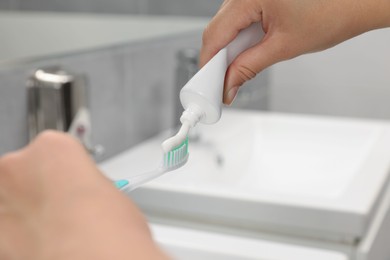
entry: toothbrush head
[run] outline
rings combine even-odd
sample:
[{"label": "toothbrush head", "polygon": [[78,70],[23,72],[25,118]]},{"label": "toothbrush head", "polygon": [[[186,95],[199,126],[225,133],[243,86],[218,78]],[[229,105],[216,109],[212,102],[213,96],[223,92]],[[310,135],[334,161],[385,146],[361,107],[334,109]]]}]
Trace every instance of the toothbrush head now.
[{"label": "toothbrush head", "polygon": [[164,152],[163,164],[163,168],[166,169],[173,170],[180,167],[186,163],[188,159],[189,154],[188,151],[188,137],[186,137],[182,143],[175,147],[171,150],[165,153]]},{"label": "toothbrush head", "polygon": [[153,171],[133,176],[131,178],[125,179],[116,180],[114,183],[116,187],[120,190],[124,191],[129,192],[136,188],[142,184],[164,174],[166,172],[174,170],[181,167],[187,162],[189,154],[188,151],[188,137],[185,137],[184,141],[183,141],[178,145],[169,151],[164,153],[163,160],[160,167]]}]

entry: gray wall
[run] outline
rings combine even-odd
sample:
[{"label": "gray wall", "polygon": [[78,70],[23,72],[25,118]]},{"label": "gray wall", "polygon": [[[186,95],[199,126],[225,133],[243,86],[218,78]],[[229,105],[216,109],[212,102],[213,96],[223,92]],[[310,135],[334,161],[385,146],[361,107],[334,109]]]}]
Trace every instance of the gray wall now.
[{"label": "gray wall", "polygon": [[[106,148],[106,152],[100,160],[110,157],[122,151],[171,126],[174,122],[174,107],[178,94],[175,88],[176,52],[181,48],[189,47],[200,48],[201,32],[196,35],[185,35],[179,39],[173,39],[145,44],[133,44],[125,48],[109,49],[69,56],[58,57],[53,59],[27,63],[17,68],[0,70],[0,122],[8,122],[0,128],[0,154],[20,148],[27,143],[26,102],[25,81],[33,69],[43,66],[58,64],[75,71],[85,73],[89,77],[91,92],[90,98],[93,130],[93,143],[102,145]],[[197,1],[175,0],[72,0],[65,1],[52,0],[0,0],[0,8],[10,10],[27,10],[46,11],[110,13],[210,16],[216,12],[223,0],[201,0]],[[240,92],[234,106],[240,108],[265,109],[267,105],[267,73],[248,83],[245,91]]]},{"label": "gray wall", "polygon": [[148,0],[147,9],[146,8],[147,14],[168,15],[175,15],[198,16],[207,16],[211,17],[216,13],[223,1],[224,0]]},{"label": "gray wall", "polygon": [[[176,72],[177,64],[176,55],[179,50],[185,48],[199,48],[201,39],[201,31],[178,36],[145,42],[136,42],[120,47],[114,47],[71,55],[60,56],[32,62],[28,62],[11,67],[3,67],[0,71],[0,155],[22,147],[27,143],[27,111],[26,80],[33,71],[38,68],[52,65],[59,65],[66,69],[79,73],[83,73],[89,78],[89,97],[92,120],[92,138],[94,144],[102,144],[106,151],[99,161],[112,156],[168,128],[172,127],[176,120],[174,110],[179,94],[176,86]],[[236,107],[264,108],[267,87],[267,78],[265,74],[247,84],[247,89],[252,91],[254,89],[260,90],[256,96],[252,95],[250,99],[237,99]]]},{"label": "gray wall", "polygon": [[[269,107],[272,111],[338,116],[390,119],[390,29],[384,29],[367,33],[324,52],[302,56],[298,58],[275,65],[263,73],[240,93],[243,98],[236,100],[236,107],[262,108]],[[0,0],[0,8],[21,9],[43,9],[47,10],[138,13],[203,15],[208,16],[215,12],[222,0],[152,0],[146,1],[114,0],[110,1],[102,0],[57,1],[53,0]],[[131,74],[130,67],[125,67],[125,59],[111,53],[107,53],[101,66],[117,66],[127,73],[119,77],[120,82],[113,81],[107,83],[124,87]],[[104,125],[104,121],[94,115],[94,122],[98,129],[96,134],[98,141],[106,142],[108,147],[120,147],[112,149],[122,150],[123,146],[120,142],[105,136],[110,131]],[[1,77],[3,82],[16,82],[20,87],[29,67],[20,70],[18,74],[12,73]],[[159,100],[159,94],[152,91],[148,92],[153,87],[147,87],[143,92],[139,93],[134,90],[128,91],[145,99],[153,98],[163,106],[168,106],[164,99]],[[104,107],[117,96],[116,91],[103,97],[94,97],[92,102],[95,110],[99,111],[98,104]],[[4,129],[2,126],[0,136],[4,142],[11,142],[8,138],[11,131],[24,132],[23,127]],[[153,124],[151,120],[140,126],[140,130],[128,130],[151,135],[158,130],[151,131],[149,124]],[[10,145],[0,148],[0,153],[8,149],[21,146],[26,141],[19,136],[11,143],[19,145]],[[18,94],[19,100],[23,100],[22,89],[4,89],[2,84],[1,95],[9,93]],[[1,111],[13,111],[18,104],[11,102],[6,105],[2,101],[0,105]],[[78,62],[72,63],[71,60],[87,59],[86,55],[79,57],[69,57],[62,60],[77,68]],[[121,110],[116,107],[98,112],[108,117]],[[6,120],[14,124],[18,119],[21,126],[22,116],[11,117]],[[142,109],[142,105],[126,110],[128,114],[137,110]],[[127,145],[142,139],[128,137]],[[114,117],[110,119],[116,124],[125,124]],[[88,71],[92,76],[97,73],[92,66]],[[146,112],[152,120],[154,115],[152,110]],[[260,86],[264,86],[259,92],[255,92]],[[173,86],[173,79],[171,79],[169,86]],[[98,59],[90,56],[89,60]],[[95,79],[97,86],[100,80]],[[248,97],[256,97],[248,101]],[[137,99],[133,102],[141,102]],[[140,113],[135,113],[135,117]]]},{"label": "gray wall", "polygon": [[[322,53],[307,55],[275,65],[265,73],[265,80],[269,82],[270,88],[266,90],[262,90],[260,94],[268,94],[267,105],[271,110],[283,112],[304,113],[341,116],[390,119],[390,104],[388,100],[390,96],[390,29],[384,29],[365,34]],[[214,14],[223,0],[105,0],[73,0],[69,1],[49,0],[0,0],[0,6],[12,8],[73,11],[111,12],[158,14],[167,15],[186,15],[209,16]],[[239,101],[238,107],[253,107],[254,103],[264,99],[259,98],[254,101],[249,101],[250,105],[245,105],[246,101]],[[248,96],[253,94],[241,91],[239,95]]]},{"label": "gray wall", "polygon": [[100,160],[107,158],[171,126],[173,122],[173,102],[177,95],[174,91],[176,60],[175,56],[178,49],[199,46],[200,32],[166,39],[162,39],[157,42],[142,42],[130,44],[126,46],[64,56],[38,61],[25,63],[14,67],[0,69],[0,154],[20,148],[27,143],[27,113],[26,80],[33,70],[42,67],[52,65],[60,65],[69,70],[86,74],[89,80],[90,106],[91,110],[94,144],[101,144],[106,148],[106,152]]},{"label": "gray wall", "polygon": [[142,9],[142,5],[146,2],[139,0],[109,0],[111,1],[103,0],[69,0],[65,1],[55,0],[0,0],[0,8],[4,9],[15,10],[49,11],[70,12],[88,12],[111,13],[119,13],[134,14],[139,13]]},{"label": "gray wall", "polygon": [[207,16],[211,16],[215,14],[223,0],[198,0],[194,1],[188,0],[65,0],[0,0],[0,8],[4,9],[19,10],[49,11],[70,12],[86,12],[103,13],[126,14],[142,14],[165,15],[174,15]]},{"label": "gray wall", "polygon": [[273,66],[270,72],[270,110],[293,113],[305,113],[325,115],[368,118],[390,119],[390,29],[383,29],[366,33],[323,52],[305,55]]}]

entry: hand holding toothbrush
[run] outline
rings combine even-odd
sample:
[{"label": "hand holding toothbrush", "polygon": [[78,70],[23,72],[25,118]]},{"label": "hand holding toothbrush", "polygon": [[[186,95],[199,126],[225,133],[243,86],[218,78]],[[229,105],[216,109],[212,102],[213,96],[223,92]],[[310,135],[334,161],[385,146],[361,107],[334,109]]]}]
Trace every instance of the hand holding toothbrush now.
[{"label": "hand holding toothbrush", "polygon": [[[128,198],[114,187],[111,182],[101,175],[81,145],[71,138],[62,134],[50,132],[42,135],[28,147],[18,152],[0,158],[0,259],[73,259],[166,259],[153,243],[144,219]],[[231,65],[226,76],[224,103],[231,103],[237,91],[233,86],[238,86],[265,68],[277,62],[295,57],[302,54],[328,48],[361,33],[373,29],[390,26],[390,0],[226,0],[204,33],[204,42],[201,54],[201,65],[205,64],[221,49],[234,39],[238,32],[254,22],[260,21],[266,34],[262,42],[241,54]]]},{"label": "hand holding toothbrush", "polygon": [[258,73],[275,63],[293,58],[302,54],[324,50],[344,41],[367,31],[390,26],[390,0],[385,0],[225,0],[219,11],[211,21],[204,32],[200,60],[200,66],[204,65],[221,49],[234,39],[240,30],[244,29],[254,22],[261,22],[265,35],[261,43],[247,50],[237,57],[230,66],[226,74],[224,90],[224,104],[231,104],[240,86],[246,81],[254,77]]},{"label": "hand holding toothbrush", "polygon": [[0,259],[20,259],[43,260],[47,259],[68,260],[103,259],[167,259],[160,251],[153,241],[144,218],[132,202],[122,193],[117,190],[110,180],[106,179],[99,171],[82,145],[68,135],[52,131],[43,133],[24,149],[0,158]]}]

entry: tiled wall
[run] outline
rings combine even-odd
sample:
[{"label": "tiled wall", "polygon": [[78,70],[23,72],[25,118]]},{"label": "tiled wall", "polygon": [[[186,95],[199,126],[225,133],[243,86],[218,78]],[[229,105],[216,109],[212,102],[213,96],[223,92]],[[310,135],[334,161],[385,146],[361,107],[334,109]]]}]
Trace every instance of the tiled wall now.
[{"label": "tiled wall", "polygon": [[0,9],[10,9],[11,0],[0,0]]},{"label": "tiled wall", "polygon": [[200,16],[207,16],[212,17],[216,13],[223,1],[224,0],[194,0],[196,1],[190,0],[148,0],[147,11],[148,14],[165,15],[177,15]]},{"label": "tiled wall", "polygon": [[[34,69],[52,65],[59,65],[68,70],[86,74],[89,80],[89,97],[93,129],[93,143],[104,145],[106,152],[98,161],[112,156],[158,133],[162,130],[171,127],[175,121],[174,114],[174,104],[179,95],[175,86],[177,65],[176,54],[179,49],[186,48],[200,48],[201,31],[144,43],[134,43],[120,47],[104,49],[90,52],[61,56],[0,69],[0,154],[20,148],[27,143],[27,103],[25,82]],[[248,89],[257,88],[254,86],[264,86],[260,89],[266,90],[266,77],[260,77],[248,84]],[[252,103],[252,108],[259,108],[265,106],[266,102],[261,101]],[[239,99],[236,104],[240,106]]]},{"label": "tiled wall", "polygon": [[65,1],[61,0],[0,0],[0,9],[23,10],[46,11],[75,12],[87,12],[104,13],[127,14],[143,14],[166,15],[175,15],[206,16],[210,16],[214,15],[223,1],[224,0],[198,0],[194,1],[190,0],[108,0],[69,0]]},{"label": "tiled wall", "polygon": [[111,156],[171,126],[173,121],[173,111],[172,99],[178,95],[174,92],[175,66],[176,62],[175,54],[177,50],[181,48],[199,46],[199,33],[195,34],[179,36],[150,43],[136,43],[121,47],[104,49],[104,50],[65,56],[28,63],[0,70],[0,155],[24,146],[27,142],[27,102],[25,84],[27,78],[35,68],[51,65],[60,65],[69,70],[86,74],[89,80],[90,104],[93,128],[93,143],[104,145],[106,152],[100,160]]},{"label": "tiled wall", "polygon": [[111,1],[103,0],[69,0],[65,1],[57,0],[0,0],[0,9],[21,10],[46,11],[73,12],[86,12],[107,13],[130,14],[145,13],[145,6],[146,2],[142,0],[109,0]]},{"label": "tiled wall", "polygon": [[[385,29],[368,33],[321,53],[306,55],[276,65],[265,71],[245,87],[245,91],[240,92],[241,98],[236,100],[235,106],[240,107],[260,109],[268,108],[273,111],[341,116],[390,119],[390,53],[389,49],[390,39],[390,29]],[[92,53],[69,57],[63,57],[51,62],[63,64],[87,72],[91,79],[92,94],[91,103],[93,111],[93,122],[96,127],[94,135],[95,141],[104,144],[108,149],[108,156],[156,132],[171,119],[163,120],[160,114],[171,115],[173,107],[171,98],[178,95],[172,95],[174,83],[173,76],[161,80],[165,72],[174,75],[174,47],[176,43],[170,42],[163,45],[170,50],[160,56],[169,65],[159,68],[159,63],[149,62],[155,55],[152,50],[142,52],[142,48],[152,48],[153,45],[124,48],[98,53]],[[185,0],[71,0],[67,1],[51,0],[0,0],[0,8],[29,9],[104,12],[198,15],[212,15],[217,9],[222,0],[199,0],[195,1]],[[7,111],[13,116],[7,117],[0,112],[0,122],[8,122],[5,126],[0,127],[0,153],[21,146],[26,142],[24,108],[19,109],[19,104],[10,99],[0,102],[0,111]],[[8,95],[16,100],[24,100],[24,81],[30,69],[39,65],[30,64],[11,72],[0,71],[1,88],[0,96]],[[107,70],[112,72],[113,77],[101,78],[101,73]],[[118,111],[125,111],[126,117],[121,119],[115,116]],[[143,109],[146,104],[140,100],[145,100],[157,106],[148,106],[148,110]],[[190,45],[191,40],[183,40],[182,45]],[[142,113],[148,118],[140,124]],[[111,136],[112,131],[116,133],[117,139]],[[108,85],[116,91],[107,91]],[[144,54],[150,58],[141,59]],[[41,64],[52,63],[46,61]]]}]

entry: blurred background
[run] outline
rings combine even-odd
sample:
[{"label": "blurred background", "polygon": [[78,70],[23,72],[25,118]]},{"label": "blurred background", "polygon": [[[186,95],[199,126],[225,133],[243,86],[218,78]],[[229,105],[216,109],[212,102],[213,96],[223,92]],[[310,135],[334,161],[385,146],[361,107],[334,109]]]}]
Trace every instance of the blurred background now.
[{"label": "blurred background", "polygon": [[[390,94],[390,67],[389,34],[388,30],[378,30],[358,37],[342,44],[330,50],[317,54],[309,55],[283,63],[272,68],[268,80],[270,85],[266,108],[276,111],[319,114],[390,119],[390,103],[387,98]],[[0,8],[4,10],[45,11],[133,15],[184,16],[201,17],[210,18],[218,9],[223,0],[114,0],[110,1],[100,0],[72,0],[68,1],[48,0],[0,0]],[[264,110],[264,106],[259,106]]]},{"label": "blurred background", "polygon": [[[357,37],[324,52],[301,56],[295,59],[277,64],[264,71],[242,89],[233,107],[240,108],[282,112],[365,118],[390,119],[390,104],[388,100],[390,95],[390,52],[389,48],[390,34],[388,30],[376,30]],[[91,16],[113,17],[120,20],[132,17],[144,17],[135,23],[139,24],[137,32],[125,30],[126,25],[119,23],[98,28],[88,27],[90,39],[96,38],[103,39],[106,48],[118,46],[119,42],[123,43],[124,39],[119,39],[109,34],[113,31],[124,37],[143,33],[142,25],[154,17],[184,18],[204,25],[217,11],[223,0],[114,0],[110,1],[100,0],[71,0],[67,1],[47,0],[0,0],[0,9],[4,18],[7,13],[23,13],[38,12],[34,19],[47,11],[59,19],[49,19],[41,29],[39,23],[27,22],[28,18],[24,18],[26,25],[12,21],[4,22],[0,29],[3,36],[1,50],[8,61],[11,52],[19,60],[39,60],[43,64],[50,64],[61,56],[64,61],[74,60],[67,54],[76,52],[77,47],[69,51],[42,53],[57,45],[71,46],[81,40],[80,33],[75,33],[70,37],[57,38],[49,36],[50,32],[64,30],[68,33],[76,29],[78,21]],[[185,49],[199,50],[203,25],[199,25],[199,31],[190,37],[182,37],[185,44],[174,47],[171,59],[175,60],[170,69],[169,85],[178,85],[178,76],[175,71],[180,61],[177,57],[179,51]],[[130,139],[141,140],[154,134],[160,129],[168,127],[176,121],[172,116],[162,122],[162,127],[155,126],[155,131],[141,131],[145,136]],[[108,120],[99,119],[96,113],[92,113],[92,121],[97,126],[97,132],[102,131],[100,126]],[[91,102],[92,110],[100,111],[98,107],[104,107],[105,102],[94,97]],[[160,99],[157,101],[173,110],[176,105]],[[65,20],[60,24],[56,21],[67,15],[77,15]],[[22,58],[22,50],[28,47],[32,50]],[[10,147],[20,147],[25,141],[17,141],[18,145],[6,145]],[[19,32],[30,27],[29,36]],[[99,93],[97,85],[92,84],[93,93]],[[84,52],[88,53],[88,45],[83,45]],[[191,57],[187,57],[187,63],[198,56]],[[98,138],[101,134],[94,132],[94,138]],[[112,56],[116,52],[108,51],[108,56]],[[91,45],[89,53],[97,47]],[[115,147],[119,145],[119,140],[116,145],[107,145]],[[150,83],[140,81],[146,86]],[[113,141],[102,140],[108,144]],[[138,143],[130,140],[128,144]],[[92,77],[91,81],[100,81]],[[157,56],[151,59],[162,59]],[[5,59],[0,56],[0,62]],[[26,42],[24,38],[32,40]],[[72,62],[69,66],[74,67]],[[76,59],[80,59],[80,54]]]},{"label": "blurred background", "polygon": [[[232,120],[225,129],[246,128],[252,134],[252,114],[259,117],[258,136],[268,132],[271,141],[269,146],[254,147],[253,135],[243,134],[234,141],[242,144],[241,139],[248,140],[248,149],[237,147],[216,150],[220,155],[233,150],[231,161],[239,161],[238,152],[245,160],[237,164],[239,169],[256,149],[276,158],[273,166],[289,167],[286,161],[294,161],[293,168],[269,175],[276,187],[283,193],[283,183],[292,185],[297,190],[316,187],[310,181],[328,191],[320,175],[311,175],[310,162],[326,178],[331,177],[328,186],[333,187],[332,182],[340,182],[340,176],[336,170],[345,173],[346,150],[352,164],[357,166],[350,171],[357,175],[365,172],[367,179],[349,183],[346,193],[353,206],[359,209],[364,198],[371,199],[365,212],[341,206],[344,201],[333,198],[323,201],[315,197],[313,205],[305,204],[305,197],[295,194],[284,197],[284,201],[275,203],[260,199],[247,207],[251,213],[241,213],[243,203],[235,195],[224,198],[218,194],[215,206],[207,201],[229,177],[223,167],[223,156],[207,156],[218,162],[212,167],[206,163],[194,163],[205,168],[194,173],[200,184],[187,180],[189,170],[181,176],[196,190],[205,181],[212,192],[194,193],[187,198],[186,190],[175,189],[186,195],[170,194],[171,179],[160,196],[151,189],[151,194],[147,189],[134,197],[141,205],[151,203],[150,216],[162,209],[164,222],[203,229],[257,239],[249,242],[259,251],[277,253],[263,259],[385,260],[390,231],[390,189],[388,185],[388,154],[371,151],[371,135],[366,139],[347,131],[360,128],[351,118],[360,120],[377,131],[376,124],[387,125],[390,119],[390,29],[383,29],[366,33],[323,52],[309,54],[273,65],[245,84],[231,108],[247,113],[245,121]],[[176,126],[182,110],[178,97],[180,89],[198,69],[198,57],[203,29],[221,5],[221,0],[0,0],[0,155],[25,146],[31,138],[31,123],[40,120],[31,120],[31,111],[35,109],[34,119],[39,118],[43,112],[32,105],[30,98],[38,100],[38,93],[30,93],[32,87],[47,88],[37,76],[38,70],[75,79],[80,75],[83,80],[65,83],[64,87],[82,85],[82,95],[90,114],[84,128],[77,128],[76,134],[82,134],[82,141],[91,152],[96,145],[104,146],[104,152],[96,156],[97,163],[105,162],[166,130]],[[112,172],[122,169],[127,175],[130,168],[140,161],[149,164],[148,157],[151,153],[146,152],[144,157],[131,160],[124,157],[123,162],[112,161]],[[205,258],[195,250],[193,258],[181,247],[182,259],[260,259],[256,257],[241,258],[226,253],[230,246],[221,249],[222,255]],[[206,244],[206,254],[210,253],[208,240],[218,246],[221,237],[207,234],[204,239],[197,233],[194,240],[191,232],[189,245]],[[367,158],[375,161],[370,169],[362,167],[366,157],[352,157],[360,140],[373,156]],[[264,174],[259,170],[254,193],[249,194],[255,201],[260,195]],[[194,142],[191,150],[213,152],[210,143]],[[235,213],[238,217],[225,223],[220,220],[231,215],[220,216],[219,207]],[[246,193],[248,189],[234,179],[229,189]],[[192,220],[189,213],[194,203],[202,216]],[[276,128],[268,127],[264,116],[276,117]],[[223,172],[216,183],[208,183],[211,173]],[[253,159],[253,165],[264,163],[272,168],[269,162],[260,156]],[[300,149],[304,150],[300,165],[293,160]],[[363,188],[372,182],[378,183],[377,187],[365,192]],[[162,240],[177,232],[165,231],[160,231]],[[181,230],[176,238],[179,244],[186,235]],[[331,127],[351,123],[353,127],[344,129]],[[238,170],[234,173],[238,180],[247,173]],[[278,124],[278,116],[287,117],[286,124]],[[49,98],[58,94],[52,93],[39,100],[44,104]],[[216,210],[215,219],[208,219],[208,211]],[[174,213],[187,206],[189,211],[182,215]],[[343,233],[339,227],[349,229],[349,224],[357,229]],[[295,177],[305,170],[311,178]],[[267,220],[260,222],[252,212],[258,213]],[[323,250],[331,249],[344,254],[329,254]],[[281,242],[281,247],[269,244],[268,240]],[[295,197],[304,204],[290,205]],[[60,101],[47,106],[49,113]],[[231,245],[247,245],[239,239]],[[285,160],[279,163],[280,156],[284,151]],[[378,173],[384,180],[370,177]],[[286,150],[286,140],[293,144]],[[318,144],[318,151],[310,148]],[[205,223],[194,223],[203,218]],[[318,215],[310,215],[311,209]],[[55,89],[58,82],[50,85]],[[182,204],[173,205],[180,199]],[[289,226],[290,221],[299,223]],[[326,161],[327,156],[335,159]],[[348,136],[353,139],[349,145]],[[252,215],[252,222],[246,221]],[[379,139],[378,146],[384,143]],[[281,258],[280,252],[286,252]],[[263,245],[261,239],[267,240]]]},{"label": "blurred background", "polygon": [[195,16],[203,16],[208,17],[214,15],[222,2],[222,0],[196,0],[198,1],[182,0],[115,0],[111,1],[97,0],[83,0],[79,1],[75,0],[65,1],[53,0],[55,1],[45,0],[1,0],[0,5],[1,9],[14,10],[53,11],[62,12],[86,12],[99,13],[122,14],[164,15]]}]

